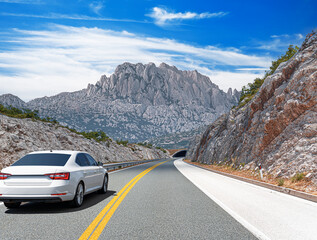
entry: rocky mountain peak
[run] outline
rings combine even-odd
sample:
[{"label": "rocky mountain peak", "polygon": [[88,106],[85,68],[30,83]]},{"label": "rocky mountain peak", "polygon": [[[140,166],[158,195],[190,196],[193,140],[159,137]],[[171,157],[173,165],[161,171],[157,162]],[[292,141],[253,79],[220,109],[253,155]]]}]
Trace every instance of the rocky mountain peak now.
[{"label": "rocky mountain peak", "polygon": [[27,104],[29,108],[38,110],[41,116],[48,116],[81,131],[101,129],[114,138],[119,138],[140,141],[154,137],[180,131],[189,131],[210,123],[217,117],[226,112],[238,102],[239,93],[228,94],[221,90],[207,77],[196,71],[182,71],[163,62],[158,68],[154,63],[143,64],[139,63],[135,64],[125,62],[118,66],[111,76],[102,75],[96,84],[89,84],[86,89],[69,93],[62,93],[52,97],[35,99]]},{"label": "rocky mountain peak", "polygon": [[[154,63],[144,64],[139,63],[137,64],[125,63],[118,66],[113,74],[109,78],[105,75],[93,86],[89,84],[87,92],[88,96],[95,95],[103,95],[114,100],[115,99],[128,99],[129,102],[137,104],[142,104],[145,100],[147,104],[156,105],[163,105],[176,103],[182,105],[187,105],[196,102],[199,104],[209,108],[214,106],[213,99],[222,96],[222,98],[226,98],[225,93],[212,83],[209,78],[200,74],[196,71],[180,71],[174,66],[170,66],[163,62],[158,68]],[[232,100],[232,92],[229,96],[233,102],[236,100]]]}]

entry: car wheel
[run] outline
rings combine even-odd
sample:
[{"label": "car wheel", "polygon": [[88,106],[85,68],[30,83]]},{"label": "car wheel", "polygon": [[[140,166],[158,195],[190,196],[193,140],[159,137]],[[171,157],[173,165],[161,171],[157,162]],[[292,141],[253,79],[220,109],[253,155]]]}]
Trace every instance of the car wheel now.
[{"label": "car wheel", "polygon": [[82,182],[80,182],[77,187],[75,196],[72,202],[72,205],[75,207],[80,207],[82,205],[84,197],[84,187]]},{"label": "car wheel", "polygon": [[21,202],[4,202],[4,204],[8,209],[12,209],[19,208],[21,204]]},{"label": "car wheel", "polygon": [[98,191],[101,193],[107,193],[108,187],[108,175],[106,174],[104,178],[103,185],[101,189]]}]

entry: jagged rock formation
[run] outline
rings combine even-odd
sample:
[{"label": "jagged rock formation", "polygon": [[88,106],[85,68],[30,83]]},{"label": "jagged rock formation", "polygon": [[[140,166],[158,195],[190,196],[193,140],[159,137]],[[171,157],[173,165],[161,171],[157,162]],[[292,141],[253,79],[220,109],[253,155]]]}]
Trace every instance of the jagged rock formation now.
[{"label": "jagged rock formation", "polygon": [[66,125],[81,131],[102,130],[115,139],[121,138],[136,141],[142,141],[157,136],[165,135],[171,133],[189,131],[208,124],[227,111],[238,102],[239,92],[229,89],[228,94],[222,91],[206,77],[195,71],[181,71],[174,67],[163,63],[158,67],[151,63],[145,65],[125,63],[118,66],[114,73],[109,77],[103,76],[95,85],[89,84],[87,88],[80,91],[68,93],[62,93],[52,97],[46,97],[33,100],[27,103],[28,108],[39,110],[39,114],[44,117],[51,117]]},{"label": "jagged rock formation", "polygon": [[119,162],[146,159],[165,158],[169,157],[169,155],[158,149],[152,149],[133,144],[126,147],[123,146],[111,141],[99,143],[93,140],[87,139],[80,135],[71,132],[67,129],[51,123],[46,123],[39,121],[34,121],[30,119],[23,119],[11,118],[0,114],[0,170],[17,160],[29,152],[40,150],[77,150],[89,152],[97,160],[105,163],[110,162]]},{"label": "jagged rock formation", "polygon": [[234,109],[219,118],[198,138],[192,142],[187,156],[194,161],[205,163],[218,162],[248,163],[246,167],[250,167],[261,162],[267,172],[277,177],[289,177],[299,172],[312,173],[308,174],[316,185],[317,183],[317,66],[317,34],[312,32],[306,39],[296,55],[287,62],[281,64],[272,76],[267,77],[259,91],[249,103],[238,110]]}]

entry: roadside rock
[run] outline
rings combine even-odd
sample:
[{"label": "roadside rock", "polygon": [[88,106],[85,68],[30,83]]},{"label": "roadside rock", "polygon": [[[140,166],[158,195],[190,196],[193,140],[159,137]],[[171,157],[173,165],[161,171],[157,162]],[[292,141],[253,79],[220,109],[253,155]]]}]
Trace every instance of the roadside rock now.
[{"label": "roadside rock", "polygon": [[238,110],[234,109],[227,114],[223,115],[207,128],[198,142],[192,141],[187,157],[195,161],[209,164],[214,162],[247,163],[246,167],[255,166],[260,163],[268,173],[278,177],[290,177],[297,172],[313,173],[309,176],[316,185],[317,183],[317,69],[317,34],[313,33],[308,35],[299,51],[287,62],[280,65],[273,75],[267,77],[256,96],[246,105]]},{"label": "roadside rock", "polygon": [[33,151],[44,150],[74,150],[85,151],[94,156],[96,160],[104,163],[111,162],[119,162],[145,159],[166,158],[170,156],[159,149],[149,148],[133,144],[132,144],[125,147],[112,141],[99,143],[94,140],[87,139],[80,135],[71,132],[67,129],[50,123],[46,123],[39,121],[33,121],[30,119],[18,119],[0,115],[0,169],[4,168],[28,153]]}]

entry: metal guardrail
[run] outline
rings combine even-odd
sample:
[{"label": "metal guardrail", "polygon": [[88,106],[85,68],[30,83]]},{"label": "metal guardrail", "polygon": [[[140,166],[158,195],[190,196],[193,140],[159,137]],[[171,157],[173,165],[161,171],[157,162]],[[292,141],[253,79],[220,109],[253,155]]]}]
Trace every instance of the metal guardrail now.
[{"label": "metal guardrail", "polygon": [[133,166],[139,164],[145,163],[152,162],[160,160],[164,160],[162,159],[154,159],[150,160],[146,160],[138,161],[128,162],[116,163],[108,164],[104,164],[103,167],[109,171],[109,170],[113,170],[120,169],[126,167]]}]

